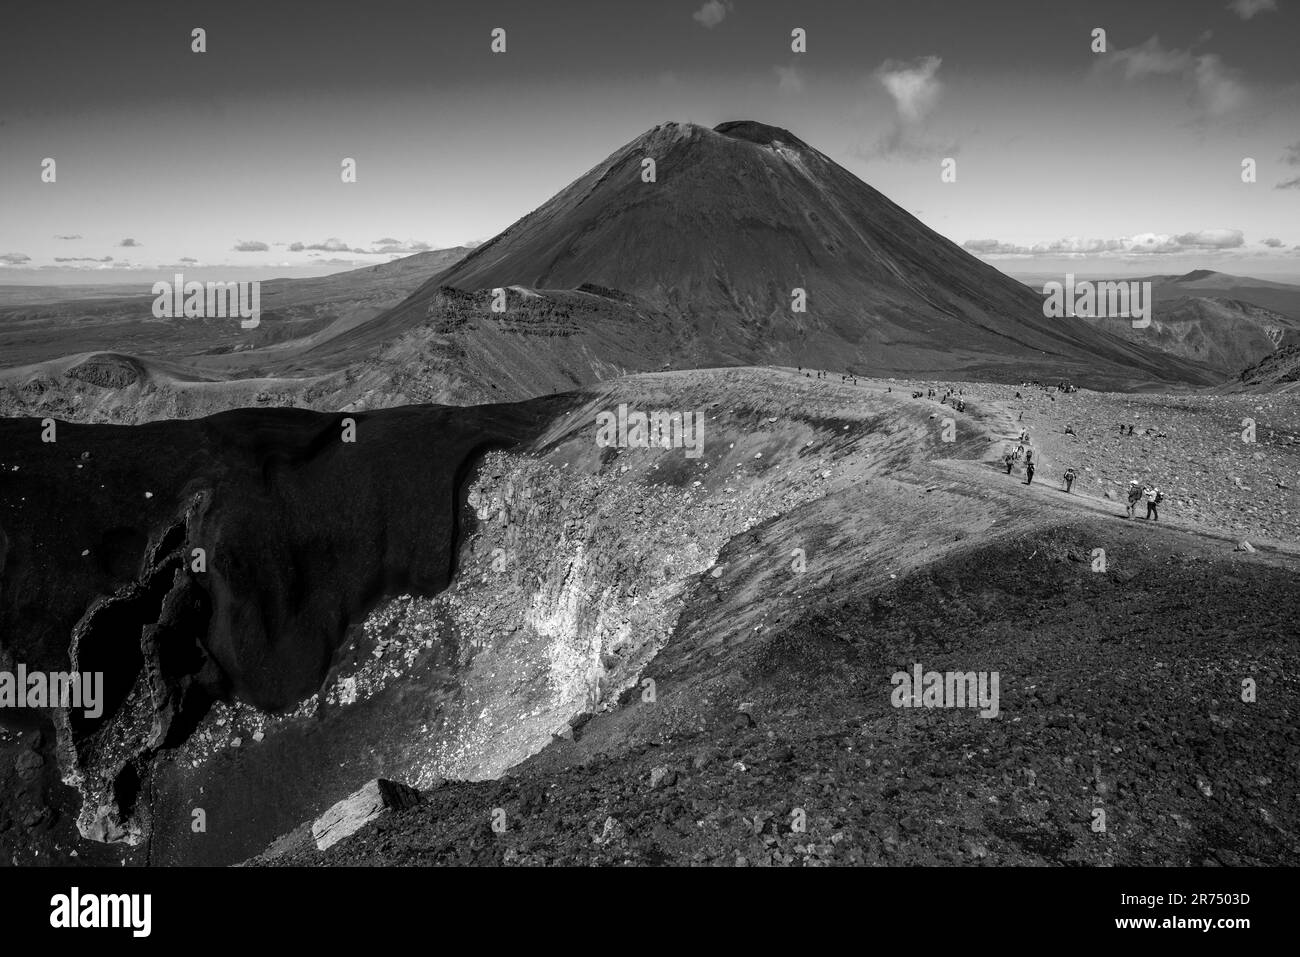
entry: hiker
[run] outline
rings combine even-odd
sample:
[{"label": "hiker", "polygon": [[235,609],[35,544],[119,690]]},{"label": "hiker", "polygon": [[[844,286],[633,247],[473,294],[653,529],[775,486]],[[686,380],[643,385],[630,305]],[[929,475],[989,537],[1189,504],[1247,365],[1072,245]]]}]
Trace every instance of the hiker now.
[{"label": "hiker", "polygon": [[1032,463],[1033,453],[1032,447],[1027,448],[1025,454],[1027,463]]},{"label": "hiker", "polygon": [[1066,426],[1064,434],[1068,435],[1072,435],[1077,437],[1076,433],[1072,426]]},{"label": "hiker", "polygon": [[1146,519],[1158,521],[1158,506],[1161,502],[1163,498],[1163,494],[1156,486],[1152,485],[1145,490],[1145,494],[1147,509]]},{"label": "hiker", "polygon": [[1127,433],[1130,437],[1134,435],[1134,426],[1130,424],[1127,429]]},{"label": "hiker", "polygon": [[1126,512],[1129,519],[1134,518],[1134,512],[1137,502],[1142,499],[1143,492],[1142,488],[1136,480],[1131,480],[1127,495],[1127,503]]},{"label": "hiker", "polygon": [[1026,474],[1027,478],[1025,484],[1028,485],[1032,483],[1032,481],[1035,469],[1031,460],[1026,465]]},{"label": "hiker", "polygon": [[1063,475],[1065,486],[1065,490],[1067,494],[1071,492],[1072,483],[1075,479],[1077,474],[1074,468],[1070,466]]},{"label": "hiker", "polygon": [[1006,466],[1006,474],[1010,475],[1013,468],[1014,458],[1011,452],[1007,452],[1004,456],[1004,463]]},{"label": "hiker", "polygon": [[1024,448],[1023,444],[1018,444],[1015,453],[1016,460],[1018,461],[1023,458],[1024,454]]},{"label": "hiker", "polygon": [[1118,428],[1119,430],[1118,435],[1123,436],[1125,432],[1125,427],[1123,423],[1119,423]]}]

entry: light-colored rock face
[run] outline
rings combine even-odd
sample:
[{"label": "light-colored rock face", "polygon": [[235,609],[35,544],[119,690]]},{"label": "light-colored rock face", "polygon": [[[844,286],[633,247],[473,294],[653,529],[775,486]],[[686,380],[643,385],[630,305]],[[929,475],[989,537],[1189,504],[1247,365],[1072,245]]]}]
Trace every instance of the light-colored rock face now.
[{"label": "light-colored rock face", "polygon": [[333,806],[315,820],[312,826],[312,836],[318,850],[325,850],[355,833],[371,821],[391,810],[400,810],[413,806],[420,801],[418,791],[399,783],[381,779],[375,779]]}]

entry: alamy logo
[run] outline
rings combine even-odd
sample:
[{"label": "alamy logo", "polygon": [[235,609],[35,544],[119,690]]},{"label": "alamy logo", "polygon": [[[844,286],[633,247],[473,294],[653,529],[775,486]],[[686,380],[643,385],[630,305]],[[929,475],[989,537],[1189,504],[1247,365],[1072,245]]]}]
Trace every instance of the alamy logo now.
[{"label": "alamy logo", "polygon": [[19,664],[16,672],[0,671],[0,708],[42,708],[83,709],[86,718],[98,718],[103,714],[103,673],[56,672],[50,673],[39,671],[28,672],[25,665]]},{"label": "alamy logo", "polygon": [[891,695],[891,703],[895,708],[924,707],[969,708],[980,707],[980,717],[995,718],[999,715],[999,672],[923,672],[921,663],[914,663],[911,675],[904,671],[894,673],[891,678],[894,689]]},{"label": "alamy logo", "polygon": [[672,412],[657,410],[647,413],[629,410],[625,403],[619,405],[617,411],[600,411],[594,420],[597,427],[596,443],[598,447],[641,448],[685,448],[686,458],[698,458],[702,453],[702,420],[699,412]]},{"label": "alamy logo", "polygon": [[153,305],[153,315],[157,318],[216,318],[241,317],[241,328],[248,329],[256,328],[260,323],[260,281],[220,282],[185,282],[182,274],[174,274],[175,284],[164,281],[155,282],[151,292],[157,297]]},{"label": "alamy logo", "polygon": [[1074,274],[1066,274],[1066,284],[1053,281],[1043,285],[1044,315],[1049,318],[1072,317],[1105,317],[1132,318],[1132,328],[1145,328],[1150,325],[1152,301],[1151,282],[1113,281],[1094,282],[1086,280],[1076,282]]},{"label": "alamy logo", "polygon": [[58,894],[51,897],[50,926],[57,929],[98,928],[130,928],[136,938],[148,937],[151,932],[151,894],[82,894],[77,886],[73,886],[69,894]]}]

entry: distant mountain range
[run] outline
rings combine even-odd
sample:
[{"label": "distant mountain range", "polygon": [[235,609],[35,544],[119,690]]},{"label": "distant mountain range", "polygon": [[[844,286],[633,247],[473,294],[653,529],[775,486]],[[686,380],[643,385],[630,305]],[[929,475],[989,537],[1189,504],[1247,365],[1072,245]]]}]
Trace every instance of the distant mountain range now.
[{"label": "distant mountain range", "polygon": [[1199,269],[1180,276],[1148,276],[1127,282],[1150,282],[1153,302],[1152,323],[1148,328],[1134,329],[1128,320],[1107,318],[1089,320],[1113,333],[1179,357],[1207,365],[1228,378],[1260,362],[1280,348],[1300,341],[1300,286],[1230,275],[1206,269]]}]

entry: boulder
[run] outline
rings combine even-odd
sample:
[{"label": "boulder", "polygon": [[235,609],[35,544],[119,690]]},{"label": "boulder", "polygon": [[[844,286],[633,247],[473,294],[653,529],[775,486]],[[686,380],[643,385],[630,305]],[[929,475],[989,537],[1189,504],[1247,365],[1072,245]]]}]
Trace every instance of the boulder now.
[{"label": "boulder", "polygon": [[351,795],[333,806],[317,818],[312,825],[312,835],[318,850],[323,851],[360,830],[364,825],[391,810],[402,810],[418,804],[421,796],[417,790],[400,783],[384,779],[373,779]]}]

